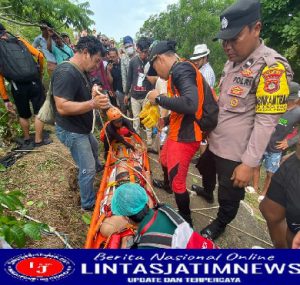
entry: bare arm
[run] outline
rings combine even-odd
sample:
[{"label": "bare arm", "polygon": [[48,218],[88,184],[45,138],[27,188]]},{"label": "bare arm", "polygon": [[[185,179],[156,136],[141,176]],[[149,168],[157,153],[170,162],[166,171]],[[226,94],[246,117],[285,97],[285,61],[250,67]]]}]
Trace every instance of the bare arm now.
[{"label": "bare arm", "polygon": [[94,86],[92,91],[92,95],[93,99],[83,102],[78,102],[70,101],[64,98],[56,96],[54,96],[56,107],[59,114],[63,116],[72,116],[84,114],[94,109],[106,109],[108,106],[109,101],[108,97],[104,94],[100,93],[99,95],[96,90],[97,88],[98,87]]}]

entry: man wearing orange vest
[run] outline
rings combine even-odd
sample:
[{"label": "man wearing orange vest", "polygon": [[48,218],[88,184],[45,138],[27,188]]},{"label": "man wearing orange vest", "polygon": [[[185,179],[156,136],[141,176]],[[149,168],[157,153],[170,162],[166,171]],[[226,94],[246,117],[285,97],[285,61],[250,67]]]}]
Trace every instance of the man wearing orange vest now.
[{"label": "man wearing orange vest", "polygon": [[189,195],[186,189],[186,179],[189,165],[193,156],[199,148],[200,143],[202,139],[202,132],[200,128],[203,108],[204,97],[204,93],[210,89],[200,73],[194,65],[188,62],[180,61],[175,52],[175,47],[176,43],[172,41],[162,41],[156,44],[152,49],[149,57],[151,66],[147,75],[157,75],[168,81],[168,94],[161,94],[155,89],[150,92],[148,98],[152,104],[157,104],[166,109],[171,110],[171,114],[160,121],[160,127],[169,124],[170,129],[167,140],[162,149],[160,158],[164,175],[164,181],[154,180],[153,183],[155,187],[162,188],[170,193],[174,192],[176,201],[180,214],[186,221],[192,225],[192,221],[190,209],[190,200]]}]

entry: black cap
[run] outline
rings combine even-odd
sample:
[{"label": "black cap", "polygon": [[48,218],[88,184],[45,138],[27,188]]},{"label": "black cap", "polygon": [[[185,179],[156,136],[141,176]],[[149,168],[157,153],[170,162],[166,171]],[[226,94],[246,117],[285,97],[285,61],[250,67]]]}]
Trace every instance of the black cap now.
[{"label": "black cap", "polygon": [[253,23],[256,21],[260,20],[260,0],[239,0],[224,11],[222,13],[220,17],[221,29],[217,36],[213,39],[215,40],[219,39],[226,40],[232,39],[236,37],[242,30],[246,26]]},{"label": "black cap", "polygon": [[157,56],[157,55],[167,53],[165,52],[171,51],[175,52],[176,50],[175,51],[176,42],[174,41],[159,41],[161,42],[157,42],[151,49],[149,58],[150,66],[149,70],[147,74],[147,75],[152,76],[156,76],[157,74],[157,73],[153,67],[153,63]]}]

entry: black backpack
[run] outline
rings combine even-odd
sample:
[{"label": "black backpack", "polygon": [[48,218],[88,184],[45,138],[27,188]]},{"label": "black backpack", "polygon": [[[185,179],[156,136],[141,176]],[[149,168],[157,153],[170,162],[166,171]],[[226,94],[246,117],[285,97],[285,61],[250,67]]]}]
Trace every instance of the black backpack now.
[{"label": "black backpack", "polygon": [[[219,109],[217,101],[213,93],[214,92],[205,79],[201,73],[195,66],[194,64],[188,61],[184,60],[180,62],[187,62],[192,65],[195,70],[196,74],[196,82],[198,74],[202,77],[203,87],[204,98],[202,110],[202,115],[200,119],[195,118],[196,123],[198,124],[202,132],[208,133],[210,132],[217,126],[218,120]],[[171,87],[172,91],[175,95],[175,92],[176,94],[175,87],[172,80],[171,83]]]},{"label": "black backpack", "polygon": [[39,72],[38,65],[33,58],[33,57],[24,44],[14,36],[10,36],[8,40],[0,39],[0,72],[7,80],[17,82],[25,82],[37,80],[39,77]]},{"label": "black backpack", "polygon": [[198,124],[203,132],[209,133],[211,131],[217,126],[218,120],[219,109],[218,104],[213,94],[213,91],[209,85],[206,81],[202,74],[201,75],[203,80],[204,98],[202,116],[199,120],[195,119]]}]

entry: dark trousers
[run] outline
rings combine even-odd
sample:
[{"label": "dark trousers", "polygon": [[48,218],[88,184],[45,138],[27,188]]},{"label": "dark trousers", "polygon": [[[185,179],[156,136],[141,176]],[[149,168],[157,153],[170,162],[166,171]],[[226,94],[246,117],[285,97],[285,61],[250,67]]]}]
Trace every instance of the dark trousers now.
[{"label": "dark trousers", "polygon": [[205,191],[211,194],[212,194],[215,188],[216,184],[216,167],[214,158],[214,154],[208,150],[208,147],[203,154],[200,157],[196,166],[196,167],[199,171],[199,172],[202,176],[202,184]]},{"label": "dark trousers", "polygon": [[199,159],[197,166],[202,177],[203,181],[203,186],[206,191],[213,191],[215,187],[216,181],[216,175],[218,175],[218,183],[219,181],[218,194],[219,210],[217,216],[218,221],[224,226],[230,223],[235,217],[237,213],[239,208],[240,200],[243,200],[245,195],[245,190],[242,188],[234,187],[231,179],[234,169],[241,163],[225,159],[220,157],[214,154],[207,149],[204,153],[202,161]]}]

